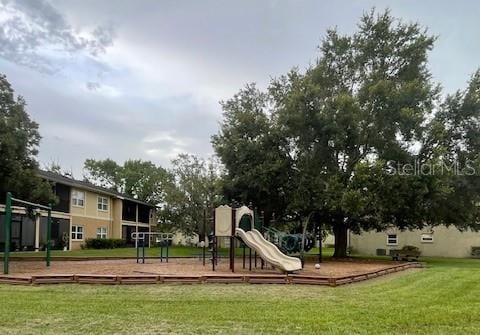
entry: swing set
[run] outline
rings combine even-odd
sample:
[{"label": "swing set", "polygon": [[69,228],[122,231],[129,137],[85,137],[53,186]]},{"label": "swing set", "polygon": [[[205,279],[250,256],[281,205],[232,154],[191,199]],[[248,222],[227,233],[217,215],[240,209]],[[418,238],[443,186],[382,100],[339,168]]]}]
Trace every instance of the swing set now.
[{"label": "swing set", "polygon": [[12,197],[11,192],[7,192],[5,207],[5,217],[4,228],[5,238],[3,258],[4,268],[4,274],[9,274],[9,268],[10,252],[11,244],[12,210],[12,203],[17,203],[23,205],[27,207],[32,208],[42,209],[47,211],[47,230],[46,251],[46,255],[45,259],[47,268],[50,266],[51,256],[51,232],[52,220],[51,215],[52,207],[50,203],[48,206],[30,202]]}]

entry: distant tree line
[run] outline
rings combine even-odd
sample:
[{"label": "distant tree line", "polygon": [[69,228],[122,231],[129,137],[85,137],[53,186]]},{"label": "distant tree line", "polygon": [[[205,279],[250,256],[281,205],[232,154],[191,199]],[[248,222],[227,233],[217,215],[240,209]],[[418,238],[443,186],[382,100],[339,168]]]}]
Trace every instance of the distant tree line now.
[{"label": "distant tree line", "polygon": [[210,217],[214,207],[221,203],[221,171],[219,163],[213,158],[208,160],[187,154],[181,154],[171,162],[171,169],[166,169],[148,161],[136,160],[128,160],[121,166],[111,159],[99,160],[87,159],[84,166],[86,171],[85,179],[93,183],[128,195],[157,206],[158,210],[159,226],[164,230],[178,230],[189,236],[196,234],[204,234],[203,227],[205,216]]}]

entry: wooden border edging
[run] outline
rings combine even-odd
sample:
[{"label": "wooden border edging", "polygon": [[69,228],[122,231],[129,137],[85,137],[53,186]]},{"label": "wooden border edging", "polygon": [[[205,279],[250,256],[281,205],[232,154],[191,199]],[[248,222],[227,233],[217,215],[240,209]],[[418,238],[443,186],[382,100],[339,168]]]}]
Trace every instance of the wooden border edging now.
[{"label": "wooden border edging", "polygon": [[105,275],[85,274],[81,274],[79,275],[75,275],[75,279],[77,283],[99,284],[116,284],[118,283],[117,278],[119,276],[113,275]]},{"label": "wooden border edging", "polygon": [[228,284],[233,283],[242,283],[246,281],[245,276],[246,275],[240,274],[210,274],[202,276],[202,279],[203,283],[224,283]]},{"label": "wooden border edging", "polygon": [[363,281],[412,268],[422,268],[423,264],[419,262],[412,262],[410,263],[405,263],[374,271],[366,272],[348,276],[335,276],[331,277],[310,275],[294,274],[287,275],[283,274],[235,274],[235,273],[196,275],[173,274],[167,275],[119,275],[97,274],[41,274],[29,276],[0,275],[0,284],[34,285],[75,283],[82,284],[177,284],[223,283],[228,284],[238,283],[261,284],[295,284],[322,285],[334,287],[341,285]]},{"label": "wooden border edging", "polygon": [[186,284],[192,284],[199,283],[203,282],[203,277],[200,275],[184,275],[181,274],[177,275],[160,275],[160,282],[163,283],[167,283]]},{"label": "wooden border edging", "polygon": [[32,277],[28,276],[14,276],[4,275],[0,275],[0,283],[3,284],[9,284],[16,285],[14,284],[21,285],[30,285],[32,282]]},{"label": "wooden border edging", "polygon": [[155,284],[159,282],[160,280],[160,276],[158,275],[117,275],[117,280],[119,284]]},{"label": "wooden border edging", "polygon": [[31,282],[34,284],[53,284],[70,283],[74,283],[76,282],[75,277],[75,275],[71,274],[61,274],[57,275],[33,275],[31,278]]}]

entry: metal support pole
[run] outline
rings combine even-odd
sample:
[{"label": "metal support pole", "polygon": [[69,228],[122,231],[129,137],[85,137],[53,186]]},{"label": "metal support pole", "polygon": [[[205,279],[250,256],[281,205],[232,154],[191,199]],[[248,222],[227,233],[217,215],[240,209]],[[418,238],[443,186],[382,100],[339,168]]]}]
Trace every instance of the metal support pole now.
[{"label": "metal support pole", "polygon": [[162,264],[163,262],[163,240],[160,245],[160,260]]},{"label": "metal support pole", "polygon": [[168,264],[169,260],[169,242],[167,239],[166,244],[167,242],[166,251],[166,261]]},{"label": "metal support pole", "polygon": [[140,263],[140,260],[143,265],[145,262],[145,251],[144,247],[145,243],[144,239],[138,239],[138,235],[136,235],[136,249],[137,259],[137,263]]},{"label": "metal support pole", "polygon": [[244,270],[246,266],[245,262],[246,256],[246,251],[245,244],[243,244],[243,268]]},{"label": "metal support pole", "polygon": [[219,259],[218,252],[218,246],[219,246],[218,242],[218,238],[216,238],[215,241],[215,265],[218,266],[218,257]]},{"label": "metal support pole", "polygon": [[[48,267],[50,266],[51,254],[51,232],[52,220],[51,215],[51,211],[49,208],[48,212],[47,221],[47,236],[46,255],[46,266]],[[50,209],[51,208],[51,204],[49,204]]]},{"label": "metal support pole", "polygon": [[203,266],[207,265],[206,264],[206,242],[205,240],[203,246],[202,250],[202,254]]},{"label": "metal support pole", "polygon": [[230,267],[232,272],[234,272],[235,266],[234,261],[235,263],[235,242],[234,237],[236,225],[236,209],[232,208],[231,222],[230,251]]},{"label": "metal support pole", "polygon": [[252,250],[253,249],[249,248],[249,271],[253,270],[252,269]]},{"label": "metal support pole", "polygon": [[216,254],[215,256],[216,240],[216,236],[213,236],[212,241],[212,271],[215,271],[216,259],[215,260]]},{"label": "metal support pole", "polygon": [[206,246],[207,234],[206,230],[207,222],[207,210],[208,209],[204,208],[203,215],[204,215],[203,230],[203,245],[202,252],[203,266],[205,266],[206,260],[205,262],[206,252]]},{"label": "metal support pole", "polygon": [[6,199],[5,216],[5,232],[4,255],[4,274],[8,274],[9,272],[9,258],[10,250],[11,228],[11,205],[12,199],[10,191],[9,193],[8,191]]},{"label": "metal support pole", "polygon": [[231,271],[234,272],[234,260],[235,262],[234,255],[235,249],[234,247],[235,241],[232,235],[230,238],[230,257]]},{"label": "metal support pole", "polygon": [[212,250],[212,271],[215,271],[215,265],[216,260],[215,257],[216,239],[216,220],[215,209],[213,209],[213,223],[212,244],[211,248]]},{"label": "metal support pole", "polygon": [[140,255],[139,252],[138,243],[135,243],[136,247],[136,260],[137,264],[139,263],[139,259]]},{"label": "metal support pole", "polygon": [[35,238],[34,242],[35,248],[35,252],[39,252],[40,234],[40,229],[41,217],[40,213],[37,213],[35,217]]},{"label": "metal support pole", "polygon": [[323,259],[322,250],[322,230],[320,225],[319,227],[319,253],[318,258],[319,256],[318,261],[320,263],[322,263],[322,257]]}]

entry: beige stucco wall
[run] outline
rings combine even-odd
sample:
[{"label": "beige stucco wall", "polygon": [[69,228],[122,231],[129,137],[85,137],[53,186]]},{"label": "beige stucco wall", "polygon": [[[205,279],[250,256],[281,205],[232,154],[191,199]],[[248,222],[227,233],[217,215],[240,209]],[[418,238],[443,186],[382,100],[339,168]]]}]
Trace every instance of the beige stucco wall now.
[{"label": "beige stucco wall", "polygon": [[96,238],[97,228],[103,227],[107,228],[107,238],[111,238],[112,226],[112,221],[107,219],[102,219],[85,217],[77,216],[71,216],[71,225],[76,225],[84,227],[84,236],[83,240],[71,240],[71,249],[73,250],[80,249],[82,244],[84,244],[86,239],[91,238]]},{"label": "beige stucco wall", "polygon": [[[397,229],[390,229],[384,232],[364,232],[359,235],[350,233],[350,245],[353,249],[354,253],[371,256],[376,254],[376,249],[386,249],[388,255],[390,249],[398,249],[406,245],[412,245],[418,247],[421,251],[423,256],[429,256],[452,257],[461,258],[470,256],[472,246],[480,246],[480,232],[467,231],[463,233],[454,227],[439,226],[432,229],[428,228],[421,230],[405,231],[401,231]],[[397,234],[398,238],[398,246],[387,246],[387,234]],[[433,243],[421,242],[421,234],[433,232]]]},{"label": "beige stucco wall", "polygon": [[[92,218],[106,218],[111,219],[112,215],[112,201],[111,197],[95,193],[88,191],[76,189],[72,188],[72,194],[74,190],[86,193],[85,194],[85,202],[83,207],[74,206],[72,200],[70,207],[70,213],[73,215],[84,216]],[[98,196],[104,197],[108,199],[108,211],[99,210],[97,206],[98,202]]]},{"label": "beige stucco wall", "polygon": [[[74,206],[72,200],[70,205],[71,219],[71,225],[79,225],[84,227],[84,239],[80,241],[76,240],[71,240],[71,250],[79,249],[87,238],[96,238],[96,232],[97,228],[103,227],[107,228],[107,238],[117,237],[119,233],[121,236],[121,199],[119,207],[111,197],[84,190],[77,189],[73,188],[72,190],[80,191],[85,193],[85,201],[83,207]],[[108,210],[99,210],[97,206],[99,196],[104,197],[108,199]],[[120,216],[118,221],[114,221],[119,210]]]},{"label": "beige stucco wall", "polygon": [[121,238],[122,236],[122,200],[120,199],[113,199],[111,200],[112,206],[112,233],[111,238]]},{"label": "beige stucco wall", "polygon": [[[83,225],[85,230],[85,235],[83,241],[71,241],[71,245],[72,249],[79,249],[86,238],[96,238],[96,229],[100,227],[107,227],[107,238],[122,238],[122,224],[126,224],[141,227],[145,227],[149,228],[157,224],[155,215],[150,215],[148,223],[142,223],[122,221],[122,211],[123,203],[121,199],[85,190],[72,188],[72,190],[80,191],[85,193],[85,202],[83,207],[74,206],[71,200],[70,210],[72,217],[71,224]],[[108,199],[108,211],[99,210],[97,206],[99,196],[104,197]]]}]

